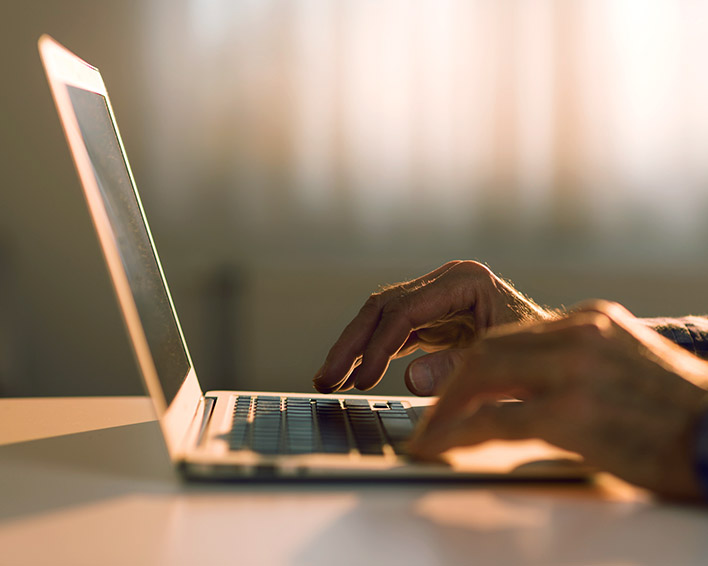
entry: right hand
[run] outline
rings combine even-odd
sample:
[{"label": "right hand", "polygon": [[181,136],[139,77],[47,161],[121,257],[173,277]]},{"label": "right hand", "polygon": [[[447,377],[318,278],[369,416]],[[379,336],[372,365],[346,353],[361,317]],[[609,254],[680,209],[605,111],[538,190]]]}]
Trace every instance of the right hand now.
[{"label": "right hand", "polygon": [[[669,497],[694,498],[702,496],[695,467],[696,427],[705,416],[708,399],[708,363],[654,332],[619,304],[593,300],[561,320],[497,330],[467,349],[435,353],[436,363],[430,369],[434,373],[442,369],[441,359],[452,357],[444,371],[445,385],[436,404],[426,413],[408,447],[411,455],[431,459],[454,447],[475,445],[491,439],[514,440],[537,438],[584,456],[586,463]],[[524,400],[519,403],[493,403],[504,396]],[[424,357],[415,364],[429,365]]]},{"label": "right hand", "polygon": [[[554,313],[540,307],[495,275],[485,265],[472,261],[452,261],[417,279],[392,286],[370,296],[357,315],[346,328],[330,350],[325,362],[314,378],[314,386],[319,392],[328,393],[352,389],[369,390],[380,381],[392,359],[404,356],[420,349],[429,353],[450,348],[460,348],[468,345],[490,328],[497,325],[555,318]],[[430,395],[436,393],[438,383],[412,379],[408,371],[405,379],[411,392],[418,395]]]}]

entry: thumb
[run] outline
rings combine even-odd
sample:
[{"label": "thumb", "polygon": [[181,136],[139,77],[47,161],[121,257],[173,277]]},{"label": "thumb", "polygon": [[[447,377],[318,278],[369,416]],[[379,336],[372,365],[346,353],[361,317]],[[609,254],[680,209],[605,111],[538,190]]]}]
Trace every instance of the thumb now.
[{"label": "thumb", "polygon": [[409,390],[414,394],[420,396],[426,396],[433,395],[440,390],[441,386],[454,371],[463,362],[463,349],[450,349],[422,356],[413,361],[405,371],[405,382]]}]

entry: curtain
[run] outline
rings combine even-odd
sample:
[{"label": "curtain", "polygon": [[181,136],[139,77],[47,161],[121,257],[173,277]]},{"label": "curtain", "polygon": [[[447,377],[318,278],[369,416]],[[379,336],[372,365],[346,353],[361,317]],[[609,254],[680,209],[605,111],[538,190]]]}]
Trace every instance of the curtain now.
[{"label": "curtain", "polygon": [[188,216],[225,236],[223,255],[233,254],[234,242],[258,240],[260,253],[287,254],[295,248],[308,253],[379,254],[384,258],[402,254],[475,255],[480,251],[521,255],[533,259],[582,251],[590,257],[621,260],[666,257],[694,260],[704,257],[708,231],[708,2],[682,0],[246,0],[155,0],[146,19],[148,107],[146,128],[154,174],[150,184],[162,203],[160,212],[179,223]]}]

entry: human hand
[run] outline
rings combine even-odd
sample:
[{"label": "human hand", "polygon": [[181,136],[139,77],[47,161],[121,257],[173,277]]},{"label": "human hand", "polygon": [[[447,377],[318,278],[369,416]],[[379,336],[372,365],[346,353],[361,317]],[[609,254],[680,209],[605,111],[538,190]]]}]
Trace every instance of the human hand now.
[{"label": "human hand", "polygon": [[[328,393],[353,389],[368,390],[375,386],[381,379],[392,359],[409,354],[419,349],[429,352],[466,346],[492,326],[516,322],[547,319],[555,316],[552,312],[541,308],[495,275],[485,265],[472,261],[453,261],[420,278],[392,286],[371,295],[352,322],[347,326],[331,349],[324,364],[314,377],[314,386],[319,392]],[[407,385],[414,394],[433,395],[436,386],[434,382],[412,381],[406,376]]]},{"label": "human hand", "polygon": [[[528,326],[516,331],[499,332],[464,350],[433,354],[416,360],[413,365],[428,364],[433,372],[454,366],[437,404],[428,414],[409,445],[411,452],[425,458],[433,457],[452,447],[477,444],[490,439],[514,439],[541,438],[559,447],[580,453],[587,462],[635,484],[675,497],[698,497],[699,490],[693,465],[694,429],[698,419],[707,408],[708,364],[665,339],[639,322],[619,304],[596,301],[560,320]],[[488,403],[503,396],[514,396],[524,401],[520,403]]]}]

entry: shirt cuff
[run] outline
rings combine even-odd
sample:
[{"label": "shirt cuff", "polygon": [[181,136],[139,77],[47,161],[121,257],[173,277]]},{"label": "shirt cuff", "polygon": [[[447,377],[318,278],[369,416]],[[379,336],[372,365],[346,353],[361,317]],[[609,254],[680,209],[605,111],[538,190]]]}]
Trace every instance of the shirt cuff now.
[{"label": "shirt cuff", "polygon": [[708,359],[708,317],[688,316],[680,318],[650,318],[640,319],[644,324],[650,327],[668,339],[692,353],[704,359]]}]

